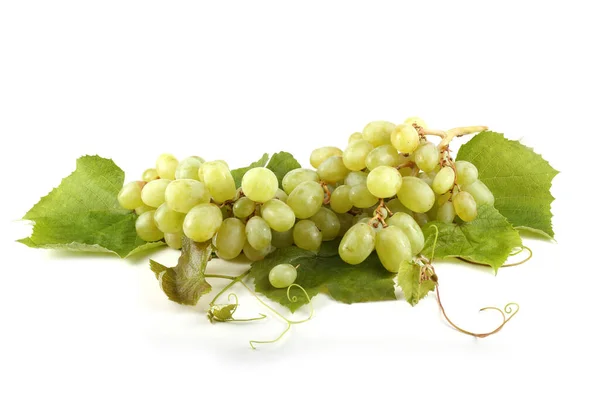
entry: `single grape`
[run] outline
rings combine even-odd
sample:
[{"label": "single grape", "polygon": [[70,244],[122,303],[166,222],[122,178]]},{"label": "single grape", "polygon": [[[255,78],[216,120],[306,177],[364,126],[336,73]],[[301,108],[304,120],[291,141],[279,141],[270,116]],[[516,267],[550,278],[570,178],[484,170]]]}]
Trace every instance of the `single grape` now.
[{"label": "single grape", "polygon": [[227,200],[233,199],[235,196],[237,191],[233,177],[228,167],[223,162],[217,161],[213,161],[202,164],[203,181],[216,202],[221,203]]},{"label": "single grape", "polygon": [[432,187],[434,179],[437,174],[437,172],[433,172],[433,171],[428,173],[422,171],[420,171],[417,177],[426,183],[427,183],[428,186]]},{"label": "single grape", "polygon": [[181,231],[183,226],[183,221],[185,217],[185,214],[174,211],[164,202],[155,212],[154,217],[156,225],[162,232],[167,233],[176,233]]},{"label": "single grape", "polygon": [[160,179],[154,180],[147,183],[143,188],[141,192],[141,198],[144,204],[152,207],[157,208],[165,202],[165,194],[167,186],[172,182],[169,179]]},{"label": "single grape", "polygon": [[297,278],[297,270],[293,265],[289,264],[279,264],[271,269],[269,273],[269,281],[272,286],[276,288],[287,288],[295,282]]},{"label": "single grape", "polygon": [[405,213],[411,215],[412,211],[407,208],[402,204],[398,198],[395,198],[386,202],[386,206],[394,213],[400,212]]},{"label": "single grape", "polygon": [[420,145],[414,152],[414,160],[416,164],[421,170],[425,172],[429,172],[433,170],[439,164],[440,152],[434,144],[430,142],[425,142]]},{"label": "single grape", "polygon": [[347,147],[343,153],[343,162],[346,167],[347,168],[352,171],[358,171],[363,170],[366,166],[366,159],[368,155],[375,147],[367,140],[363,140],[354,142]]},{"label": "single grape", "polygon": [[380,261],[387,270],[391,272],[397,272],[402,261],[408,260],[412,259],[413,252],[412,251],[411,243],[402,229],[397,226],[391,225],[377,233],[376,238],[376,243],[375,248]]},{"label": "single grape", "polygon": [[320,164],[317,170],[319,177],[324,181],[328,183],[336,183],[344,180],[350,171],[345,167],[342,156],[334,156],[327,159]]},{"label": "single grape", "polygon": [[156,225],[154,218],[155,211],[149,211],[139,216],[136,220],[135,226],[137,235],[143,240],[149,242],[153,242],[161,240],[164,236],[164,234]]},{"label": "single grape", "polygon": [[166,243],[170,248],[178,250],[182,248],[182,236],[183,236],[182,232],[178,232],[176,233],[166,233],[164,234],[164,238]]},{"label": "single grape", "polygon": [[412,125],[415,124],[423,128],[427,128],[427,125],[423,119],[419,117],[415,116],[407,118],[404,122],[404,124]]},{"label": "single grape", "polygon": [[350,135],[348,140],[348,144],[350,144],[356,141],[363,140],[364,138],[361,132],[356,132],[351,135]]},{"label": "single grape", "polygon": [[169,183],[165,191],[165,200],[166,202],[172,210],[182,213],[186,213],[198,204],[209,203],[211,198],[211,195],[204,183],[191,179],[178,179]]},{"label": "single grape", "polygon": [[368,174],[367,172],[359,171],[351,171],[346,177],[344,181],[344,184],[351,187],[360,184],[366,184],[366,182]]},{"label": "single grape", "polygon": [[145,170],[142,175],[142,180],[146,182],[149,182],[156,179],[159,179],[159,176],[157,171],[155,168],[151,168]]},{"label": "single grape", "polygon": [[302,168],[298,168],[288,172],[284,177],[282,181],[282,186],[285,193],[289,195],[299,184],[305,182],[310,181],[319,182],[320,178],[316,171]]},{"label": "single grape", "polygon": [[233,212],[234,216],[241,219],[245,219],[254,213],[256,208],[256,203],[247,197],[242,197],[236,201],[233,206]]},{"label": "single grape", "polygon": [[179,163],[177,159],[173,155],[165,153],[159,156],[156,162],[156,170],[159,177],[163,179],[174,180],[175,178],[175,173]]},{"label": "single grape", "polygon": [[455,179],[455,173],[453,169],[449,166],[445,166],[437,173],[434,179],[432,184],[432,188],[435,193],[440,195],[445,193],[451,190],[454,185]]},{"label": "single grape", "polygon": [[294,212],[291,207],[281,201],[276,199],[272,199],[265,203],[261,208],[261,216],[269,225],[274,231],[283,232],[289,230],[294,226],[296,218]]},{"label": "single grape", "polygon": [[439,207],[436,216],[436,220],[446,223],[452,223],[456,215],[456,214],[453,203],[451,202],[446,202]]},{"label": "single grape", "polygon": [[396,167],[401,164],[401,157],[397,150],[390,144],[385,144],[387,145],[382,145],[375,148],[368,154],[366,160],[365,160],[367,168],[372,171],[379,166],[385,166]]},{"label": "single grape", "polygon": [[473,221],[477,216],[477,205],[475,200],[470,193],[465,191],[462,191],[455,195],[452,202],[456,213],[463,221],[468,222]]},{"label": "single grape", "polygon": [[198,171],[203,162],[201,158],[194,156],[188,157],[180,161],[175,173],[175,179],[188,179],[199,180],[199,176]]},{"label": "single grape", "polygon": [[223,216],[219,207],[213,204],[200,204],[191,209],[184,219],[183,230],[187,237],[196,242],[205,242],[211,239],[216,233],[220,227],[223,221]]},{"label": "single grape", "polygon": [[135,209],[135,213],[138,215],[140,215],[146,212],[151,211],[155,211],[156,209],[156,208],[148,206],[144,204],[142,206],[138,207]]},{"label": "single grape", "polygon": [[335,212],[325,207],[321,207],[319,211],[309,219],[314,222],[322,234],[322,241],[329,241],[335,239],[338,235],[340,228],[340,221],[338,217]]},{"label": "single grape", "polygon": [[263,250],[268,247],[270,247],[272,238],[271,229],[265,220],[259,216],[255,216],[250,219],[247,223],[245,229],[246,236],[248,241],[252,247],[258,250]]},{"label": "single grape", "polygon": [[396,149],[402,153],[411,153],[415,151],[419,145],[419,135],[415,128],[410,125],[405,124],[401,124],[396,126],[391,136],[391,143]]},{"label": "single grape", "polygon": [[312,181],[308,181],[300,184],[290,193],[287,203],[292,209],[296,217],[300,219],[304,219],[309,218],[317,213],[323,204],[324,196],[323,189],[319,183]]},{"label": "single grape", "polygon": [[398,192],[398,197],[404,206],[413,211],[419,213],[423,213],[431,209],[435,201],[435,195],[432,189],[423,181],[418,178],[408,176],[403,178],[402,186]]},{"label": "single grape", "polygon": [[381,145],[390,144],[390,136],[393,131],[395,127],[395,124],[385,121],[374,121],[367,124],[364,128],[362,133],[364,139],[368,141],[376,147]]},{"label": "single grape", "polygon": [[274,230],[271,231],[272,237],[272,245],[276,248],[283,248],[288,247],[294,244],[293,235],[293,228],[283,232],[278,232]]},{"label": "single grape", "polygon": [[243,252],[246,257],[251,261],[253,262],[255,261],[259,261],[263,259],[269,254],[273,251],[274,247],[269,247],[263,250],[259,250],[255,249],[246,241],[246,242],[243,248]]},{"label": "single grape", "polygon": [[493,193],[489,189],[482,181],[476,179],[476,181],[466,186],[462,187],[462,190],[471,194],[475,200],[478,205],[493,205],[495,200]]},{"label": "single grape", "polygon": [[402,184],[402,178],[397,169],[389,166],[379,166],[370,172],[368,175],[366,184],[369,191],[372,195],[378,198],[390,198],[396,195]]},{"label": "single grape", "polygon": [[353,205],[358,208],[368,208],[376,204],[380,200],[370,192],[366,184],[361,184],[354,186],[350,189],[349,198]]},{"label": "single grape", "polygon": [[310,160],[310,164],[314,167],[312,168],[317,168],[327,159],[334,156],[342,156],[343,152],[342,150],[336,147],[328,146],[329,147],[324,147],[316,149],[311,153]]},{"label": "single grape", "polygon": [[411,215],[402,212],[398,212],[386,220],[386,223],[390,226],[395,226],[401,229],[409,240],[411,245],[412,255],[416,255],[424,248],[425,240],[424,235],[419,225]]},{"label": "single grape", "polygon": [[274,198],[286,203],[288,198],[288,194],[283,190],[278,188],[275,194]]},{"label": "single grape", "polygon": [[321,245],[323,237],[321,232],[313,221],[309,220],[302,220],[297,222],[293,230],[293,236],[295,245],[300,248],[305,250],[314,251],[318,251]]},{"label": "single grape", "polygon": [[330,205],[331,209],[337,213],[345,213],[351,210],[353,206],[352,202],[349,197],[351,189],[351,186],[345,185],[341,185],[334,190],[331,195],[330,201]]},{"label": "single grape", "polygon": [[124,208],[129,210],[133,210],[144,205],[143,201],[141,196],[142,190],[146,183],[142,181],[135,181],[124,185],[118,194],[117,198],[120,205]]},{"label": "single grape", "polygon": [[246,242],[246,235],[245,230],[246,228],[240,220],[236,218],[229,218],[224,220],[218,230],[215,242],[219,257],[225,260],[230,260],[235,258],[240,255]]},{"label": "single grape", "polygon": [[363,212],[360,213],[353,216],[352,219],[352,225],[358,224],[360,222],[364,219],[370,220],[371,218],[370,214],[363,211]]},{"label": "single grape", "polygon": [[429,216],[425,213],[413,213],[413,216],[416,222],[422,227],[428,223],[429,223]]},{"label": "single grape", "polygon": [[353,226],[353,217],[351,214],[345,213],[336,213],[337,216],[340,222],[340,229],[338,233],[338,237],[342,236],[343,237],[348,230]]},{"label": "single grape", "polygon": [[462,186],[469,185],[477,181],[478,177],[478,170],[476,166],[471,163],[467,161],[456,161],[455,164],[457,176],[457,183]]},{"label": "single grape", "polygon": [[279,186],[278,180],[275,174],[269,169],[262,167],[257,167],[251,169],[244,174],[241,185],[243,191],[246,196],[257,203],[263,203],[273,198]]},{"label": "single grape", "polygon": [[375,231],[370,225],[363,223],[358,223],[350,228],[343,237],[340,243],[338,250],[340,257],[347,263],[353,265],[360,264],[371,254],[375,247]]}]

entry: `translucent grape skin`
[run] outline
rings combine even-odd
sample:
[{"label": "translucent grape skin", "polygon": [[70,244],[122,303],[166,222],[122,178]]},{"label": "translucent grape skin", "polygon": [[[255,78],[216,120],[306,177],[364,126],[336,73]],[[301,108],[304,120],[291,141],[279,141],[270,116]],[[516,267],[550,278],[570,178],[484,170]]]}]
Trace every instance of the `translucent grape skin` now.
[{"label": "translucent grape skin", "polygon": [[180,161],[175,172],[175,179],[188,179],[199,180],[199,176],[198,171],[203,162],[201,158],[194,156],[188,157]]},{"label": "translucent grape skin", "polygon": [[258,203],[263,203],[273,198],[278,188],[279,184],[277,177],[271,170],[263,167],[257,167],[249,170],[244,174],[241,185],[243,193],[252,200]]},{"label": "translucent grape skin", "polygon": [[385,144],[387,145],[382,145],[375,148],[367,155],[365,162],[368,169],[372,171],[379,166],[386,166],[395,167],[401,164],[401,157],[397,150],[390,144]]},{"label": "translucent grape skin", "polygon": [[385,121],[374,121],[367,124],[364,128],[362,134],[364,139],[370,142],[375,147],[387,144],[390,144],[390,136],[393,131],[395,127],[395,124]]},{"label": "translucent grape skin", "polygon": [[297,270],[293,265],[289,264],[279,264],[271,269],[269,273],[269,281],[272,286],[276,288],[287,288],[295,282],[297,278]]},{"label": "translucent grape skin", "polygon": [[213,161],[202,164],[203,181],[211,194],[214,200],[219,203],[222,203],[235,197],[237,191],[234,179],[228,167],[223,162],[217,161]]},{"label": "translucent grape skin", "polygon": [[141,196],[142,190],[146,183],[142,181],[135,181],[124,185],[118,194],[117,198],[120,205],[124,208],[129,210],[133,210],[144,205],[143,201]]},{"label": "translucent grape skin", "polygon": [[366,183],[367,178],[368,174],[367,172],[359,171],[352,171],[345,177],[344,184],[349,186],[351,187],[359,184]]},{"label": "translucent grape skin", "polygon": [[378,198],[390,198],[396,195],[402,184],[402,178],[397,169],[389,166],[378,166],[368,174],[367,181],[367,187],[371,194]]},{"label": "translucent grape skin", "polygon": [[213,204],[200,204],[191,209],[185,217],[183,225],[183,231],[187,237],[196,242],[205,242],[211,239],[216,233],[220,227],[223,221],[223,216],[219,207]]},{"label": "translucent grape skin", "polygon": [[246,236],[248,241],[252,247],[258,250],[263,250],[271,246],[272,236],[271,229],[265,220],[259,216],[255,216],[250,219],[247,223],[245,229]]},{"label": "translucent grape skin", "polygon": [[399,199],[395,198],[386,202],[386,206],[394,213],[400,212],[408,214],[412,214],[412,211],[407,208],[401,203]]},{"label": "translucent grape skin", "polygon": [[276,199],[272,199],[265,203],[261,208],[261,216],[269,225],[274,230],[280,232],[284,232],[292,229],[295,223],[296,217],[293,210],[285,203]]},{"label": "translucent grape skin", "polygon": [[457,182],[461,187],[469,185],[478,180],[478,170],[476,166],[471,163],[467,161],[456,161],[455,166],[457,174]]},{"label": "translucent grape skin", "polygon": [[149,242],[154,242],[160,240],[164,237],[164,233],[157,227],[154,218],[154,211],[150,211],[140,215],[136,220],[135,226],[137,235],[143,240]]},{"label": "translucent grape skin", "polygon": [[300,248],[305,250],[317,252],[321,245],[323,237],[321,232],[313,221],[309,220],[302,220],[297,222],[293,230],[293,236],[295,245]]},{"label": "translucent grape skin", "polygon": [[253,262],[255,261],[259,261],[265,258],[271,252],[273,248],[269,247],[263,250],[259,250],[255,249],[246,241],[243,248],[243,252],[246,257],[251,261]]},{"label": "translucent grape skin", "polygon": [[353,205],[358,208],[367,208],[371,207],[377,203],[380,200],[370,192],[366,184],[361,184],[351,187],[349,194],[349,198]]},{"label": "translucent grape skin", "polygon": [[320,164],[317,170],[319,177],[324,181],[328,183],[336,183],[344,180],[350,171],[344,164],[342,156],[335,156],[327,159]]},{"label": "translucent grape skin", "polygon": [[316,171],[302,168],[298,168],[288,172],[282,180],[282,186],[285,193],[289,195],[299,184],[304,182],[309,181],[319,182],[319,176]]},{"label": "translucent grape skin", "polygon": [[145,170],[142,175],[142,180],[146,182],[149,182],[156,179],[159,179],[159,176],[157,171],[155,168],[151,168]]},{"label": "translucent grape skin", "polygon": [[248,198],[246,197],[242,197],[236,201],[233,206],[233,212],[234,216],[241,219],[245,219],[254,213],[256,208],[256,203]]},{"label": "translucent grape skin", "polygon": [[210,203],[211,195],[204,183],[191,179],[178,179],[169,183],[165,191],[165,200],[166,202],[172,210],[182,213],[187,213],[195,206],[199,204]]},{"label": "translucent grape skin", "polygon": [[390,226],[396,226],[402,230],[408,239],[411,245],[412,255],[416,255],[424,248],[425,240],[422,230],[416,220],[407,213],[397,212],[385,221]]},{"label": "translucent grape skin", "polygon": [[411,243],[406,235],[401,228],[391,225],[377,233],[375,249],[381,262],[386,269],[391,272],[398,272],[401,262],[412,259],[412,250]]},{"label": "translucent grape skin", "polygon": [[471,194],[465,191],[461,191],[453,197],[452,205],[454,205],[454,209],[459,218],[466,222],[473,221],[477,216],[477,205],[475,200]]},{"label": "translucent grape skin", "polygon": [[411,125],[415,124],[423,128],[427,128],[427,124],[426,123],[422,118],[415,116],[407,118],[404,122],[404,124]]},{"label": "translucent grape skin", "polygon": [[293,235],[293,228],[283,232],[278,232],[272,229],[272,239],[271,244],[276,248],[283,248],[288,247],[294,244]]},{"label": "translucent grape skin", "polygon": [[155,211],[156,209],[156,208],[148,206],[144,204],[142,206],[138,207],[135,209],[135,213],[138,215],[140,215],[146,212],[151,211]]},{"label": "translucent grape skin", "polygon": [[408,176],[403,178],[402,186],[398,192],[398,197],[402,204],[413,212],[424,213],[428,211],[433,207],[435,200],[435,195],[432,189],[425,182],[418,178]]},{"label": "translucent grape skin", "polygon": [[351,189],[351,186],[345,185],[341,185],[336,188],[332,193],[330,199],[330,207],[334,212],[343,214],[351,210],[353,206],[352,202],[349,197]]},{"label": "translucent grape skin", "polygon": [[419,145],[419,134],[413,126],[405,124],[397,125],[391,135],[391,143],[399,152],[404,153],[411,153],[415,151]]},{"label": "translucent grape skin", "polygon": [[433,170],[439,163],[440,154],[438,149],[432,142],[427,142],[422,144],[415,150],[414,157],[416,165],[424,172],[429,172]]},{"label": "translucent grape skin", "polygon": [[343,153],[343,162],[346,167],[347,168],[352,171],[358,171],[363,170],[366,166],[366,159],[369,154],[375,147],[367,140],[363,140],[354,142],[347,147]]},{"label": "translucent grape skin", "polygon": [[310,163],[313,168],[317,168],[326,160],[331,157],[336,156],[342,156],[343,151],[336,147],[328,146],[326,147],[322,147],[314,150],[311,154],[310,159]]},{"label": "translucent grape skin", "polygon": [[297,218],[302,219],[310,218],[318,212],[322,205],[324,200],[324,193],[323,189],[319,183],[312,181],[308,181],[300,184],[291,192],[288,198],[287,203],[291,208]]},{"label": "translucent grape skin", "polygon": [[219,257],[225,260],[230,260],[235,258],[240,255],[246,242],[245,226],[238,218],[229,218],[224,220],[218,230],[216,238],[216,246]]},{"label": "translucent grape skin", "polygon": [[286,203],[288,198],[288,194],[284,191],[283,190],[278,188],[275,194],[274,198]]},{"label": "translucent grape skin", "polygon": [[479,180],[477,180],[469,185],[460,188],[464,191],[470,193],[473,197],[477,205],[493,205],[495,201],[494,195],[484,183]]},{"label": "translucent grape skin", "polygon": [[341,240],[338,250],[340,257],[347,263],[353,265],[360,264],[372,253],[375,248],[375,231],[370,225],[363,223],[358,223],[349,229]]},{"label": "translucent grape skin", "polygon": [[166,243],[169,247],[173,249],[178,250],[182,248],[182,235],[184,235],[180,232],[176,232],[178,233],[165,233],[164,235],[164,239]]},{"label": "translucent grape skin", "polygon": [[446,223],[452,223],[456,215],[456,213],[454,209],[454,206],[452,202],[446,202],[439,207],[436,216],[436,220]]},{"label": "translucent grape skin", "polygon": [[156,225],[162,232],[167,233],[174,233],[181,232],[183,225],[185,214],[174,211],[164,202],[155,212],[154,217]]},{"label": "translucent grape skin", "polygon": [[350,144],[356,141],[363,140],[364,138],[361,132],[355,132],[349,136],[348,143],[349,144]]},{"label": "translucent grape skin", "polygon": [[435,193],[439,195],[443,194],[451,190],[454,185],[455,179],[455,174],[454,169],[448,166],[445,166],[438,172],[433,180],[432,184],[432,188]]},{"label": "translucent grape skin", "polygon": [[322,241],[329,241],[334,239],[338,236],[340,229],[340,220],[335,212],[325,207],[321,207],[321,209],[314,215],[309,219],[314,222],[322,234]]},{"label": "translucent grape skin", "polygon": [[165,153],[159,156],[156,162],[156,169],[158,176],[162,179],[175,180],[175,173],[179,163],[176,157],[170,154]]},{"label": "translucent grape skin", "polygon": [[167,186],[172,182],[170,180],[161,178],[147,183],[143,188],[141,192],[141,198],[144,204],[152,207],[157,208],[165,202],[165,194]]}]

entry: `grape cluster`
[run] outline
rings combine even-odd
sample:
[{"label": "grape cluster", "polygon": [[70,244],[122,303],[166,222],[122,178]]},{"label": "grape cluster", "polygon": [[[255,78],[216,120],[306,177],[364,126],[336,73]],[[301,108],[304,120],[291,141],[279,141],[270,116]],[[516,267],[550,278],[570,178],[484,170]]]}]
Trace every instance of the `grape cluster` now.
[{"label": "grape cluster", "polygon": [[[447,143],[434,144],[427,139],[427,125],[419,118],[413,117],[398,125],[384,121],[370,122],[362,131],[351,134],[346,149],[323,147],[314,150],[309,158],[312,169],[299,168],[289,171],[280,182],[271,170],[261,167],[249,169],[244,175],[238,189],[227,162],[221,161],[205,162],[202,158],[194,156],[179,161],[171,154],[163,154],[157,159],[155,168],[148,169],[142,175],[142,180],[126,184],[117,197],[122,207],[137,212],[136,230],[139,237],[146,241],[164,240],[171,248],[181,248],[182,234],[197,242],[211,241],[219,258],[229,260],[243,254],[252,261],[261,260],[275,249],[295,245],[301,249],[317,252],[323,242],[342,237],[339,247],[339,256],[348,264],[361,264],[374,250],[387,271],[397,272],[401,263],[410,260],[422,250],[424,245],[423,225],[434,220],[450,223],[458,219],[468,222],[477,218],[477,205],[494,203],[493,193],[478,179],[477,167],[467,161],[454,161],[450,155]],[[287,263],[274,268],[268,278],[275,287],[292,285],[296,277],[296,268]]]}]

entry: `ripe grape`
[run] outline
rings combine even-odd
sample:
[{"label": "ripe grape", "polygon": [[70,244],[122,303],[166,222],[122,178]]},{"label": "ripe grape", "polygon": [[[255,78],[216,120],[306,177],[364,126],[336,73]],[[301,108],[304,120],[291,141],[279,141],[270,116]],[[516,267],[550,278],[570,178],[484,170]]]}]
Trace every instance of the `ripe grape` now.
[{"label": "ripe grape", "polygon": [[352,186],[344,185],[339,186],[332,192],[330,200],[330,205],[331,209],[337,213],[345,213],[351,210],[353,206],[352,202],[349,197]]},{"label": "ripe grape", "polygon": [[325,207],[321,207],[319,211],[309,219],[314,222],[322,234],[322,241],[329,241],[334,239],[338,236],[340,229],[340,221],[338,217],[335,212]]},{"label": "ripe grape", "polygon": [[169,183],[165,191],[165,200],[166,202],[172,210],[182,213],[186,213],[198,204],[209,203],[211,196],[205,184],[196,180],[190,179],[178,179]]},{"label": "ripe grape", "polygon": [[347,168],[352,171],[358,171],[363,170],[366,166],[366,159],[368,155],[375,147],[367,140],[363,140],[354,142],[347,147],[343,153],[343,162],[346,167]]},{"label": "ripe grape", "polygon": [[179,232],[175,233],[165,233],[164,235],[164,239],[166,243],[169,247],[173,249],[178,250],[182,248],[182,236],[183,236],[182,232]]},{"label": "ripe grape", "polygon": [[183,230],[186,236],[196,242],[205,242],[211,239],[219,229],[223,221],[223,216],[219,207],[213,204],[201,204],[192,208],[185,217],[183,225]]},{"label": "ripe grape", "polygon": [[271,245],[272,236],[271,229],[265,220],[259,216],[255,216],[250,219],[247,223],[245,229],[246,236],[248,241],[252,247],[258,250],[263,250]]},{"label": "ripe grape", "polygon": [[352,203],[355,207],[362,208],[367,208],[371,207],[377,203],[380,200],[370,192],[366,184],[359,184],[351,188],[349,194],[349,198]]},{"label": "ripe grape", "polygon": [[429,221],[429,216],[425,213],[413,213],[413,217],[418,224],[422,227],[427,224],[430,220]]},{"label": "ripe grape", "polygon": [[274,198],[280,200],[285,203],[286,201],[287,203],[288,195],[284,190],[278,188],[275,194]]},{"label": "ripe grape", "polygon": [[477,179],[476,181],[466,186],[462,187],[462,190],[471,194],[475,200],[478,205],[493,205],[495,200],[493,193],[489,189],[484,183]]},{"label": "ripe grape", "polygon": [[415,128],[410,125],[405,124],[397,125],[391,135],[391,143],[396,149],[402,153],[411,153],[415,151],[419,145],[419,135]]},{"label": "ripe grape", "polygon": [[343,237],[348,230],[353,226],[353,217],[351,214],[345,213],[336,213],[340,223],[340,229],[338,233],[338,237],[342,236]]},{"label": "ripe grape", "polygon": [[144,204],[142,206],[138,207],[135,209],[135,213],[138,215],[140,215],[146,212],[151,211],[155,211],[156,209],[156,208],[148,206]]},{"label": "ripe grape", "polygon": [[238,218],[229,218],[224,220],[218,230],[215,242],[218,254],[219,257],[225,260],[230,260],[236,258],[242,251],[246,242],[245,226]]},{"label": "ripe grape", "polygon": [[295,267],[290,264],[279,264],[271,269],[269,273],[269,281],[272,286],[276,288],[286,288],[293,284],[297,278],[297,271]]},{"label": "ripe grape", "polygon": [[391,272],[397,272],[401,262],[412,259],[412,250],[411,243],[406,235],[400,227],[392,225],[376,233],[376,243],[375,247],[380,261],[387,270]]},{"label": "ripe grape", "polygon": [[293,228],[283,232],[278,232],[272,229],[272,245],[277,248],[283,248],[288,247],[294,244],[293,235]]},{"label": "ripe grape", "polygon": [[145,182],[139,181],[135,181],[124,185],[118,194],[117,198],[120,205],[124,208],[129,210],[133,210],[144,205],[141,195]]},{"label": "ripe grape", "polygon": [[456,161],[455,164],[457,175],[457,183],[462,186],[470,185],[475,182],[478,178],[478,170],[476,166],[471,163],[467,161]]},{"label": "ripe grape", "polygon": [[404,124],[412,125],[415,124],[423,128],[427,128],[427,125],[423,119],[419,117],[415,116],[407,118],[404,122]]},{"label": "ripe grape", "polygon": [[316,149],[311,153],[310,160],[310,164],[314,167],[312,168],[317,168],[327,159],[334,156],[342,156],[343,152],[342,150],[336,147],[328,146],[329,147],[324,147]]},{"label": "ripe grape", "polygon": [[319,183],[312,181],[308,181],[300,184],[290,193],[287,203],[292,209],[296,217],[300,219],[304,219],[309,218],[317,213],[323,204],[324,198],[324,194],[323,189]]},{"label": "ripe grape", "polygon": [[402,178],[397,169],[389,166],[380,166],[372,170],[368,175],[366,184],[370,193],[378,198],[389,198],[395,196],[400,188],[402,183]]},{"label": "ripe grape", "polygon": [[153,181],[151,180],[159,179],[158,173],[156,169],[155,168],[151,168],[145,170],[142,175],[142,180],[146,182]]},{"label": "ripe grape", "polygon": [[264,203],[261,209],[261,216],[269,225],[274,230],[280,232],[285,232],[293,227],[296,219],[294,212],[286,203],[276,199],[272,199]]},{"label": "ripe grape", "polygon": [[242,197],[236,201],[233,206],[233,213],[235,217],[242,219],[249,217],[255,211],[256,207],[256,203],[248,198],[246,197]]},{"label": "ripe grape", "polygon": [[302,220],[297,222],[293,230],[293,234],[294,242],[296,246],[302,249],[316,252],[320,248],[322,241],[323,237],[321,232],[313,221],[309,220]]},{"label": "ripe grape", "polygon": [[160,240],[164,237],[164,233],[158,228],[155,222],[154,217],[155,211],[150,211],[140,215],[136,220],[135,226],[137,235],[143,240],[148,242],[152,242]]},{"label": "ripe grape", "polygon": [[203,162],[201,158],[194,156],[188,157],[182,160],[177,167],[175,174],[175,179],[188,179],[199,180],[199,176],[198,171]]},{"label": "ripe grape", "polygon": [[356,141],[363,140],[364,140],[364,138],[361,132],[356,132],[351,135],[350,135],[348,140],[348,144],[350,144]]},{"label": "ripe grape", "polygon": [[408,177],[403,177],[402,185],[398,193],[398,197],[404,206],[413,211],[419,213],[424,213],[431,209],[435,201],[435,195],[432,189],[423,181],[415,177]]},{"label": "ripe grape", "polygon": [[396,167],[401,164],[402,158],[396,149],[390,144],[385,144],[387,145],[382,145],[375,148],[367,155],[365,162],[368,169],[372,171],[379,166],[385,166]]},{"label": "ripe grape", "polygon": [[398,198],[395,198],[386,202],[386,206],[394,213],[401,212],[406,213],[410,215],[412,214],[412,211],[407,208],[402,204]]},{"label": "ripe grape", "polygon": [[438,149],[432,142],[427,142],[420,145],[415,151],[414,156],[414,160],[416,164],[421,170],[425,172],[429,172],[433,170],[439,163],[440,154]]},{"label": "ripe grape", "polygon": [[282,181],[282,186],[284,191],[288,195],[301,183],[309,181],[319,182],[319,177],[316,171],[302,168],[298,168],[288,172],[284,177]]},{"label": "ripe grape", "polygon": [[254,249],[250,244],[246,241],[243,248],[243,253],[251,262],[263,260],[267,255],[271,253],[273,249],[271,246],[265,249],[261,250]]},{"label": "ripe grape", "polygon": [[217,161],[213,161],[202,164],[203,181],[211,194],[214,200],[219,203],[232,199],[236,194],[237,191],[234,180],[228,167],[223,162]]},{"label": "ripe grape", "polygon": [[437,194],[443,194],[451,190],[454,185],[455,179],[455,173],[453,169],[449,166],[445,166],[437,173],[432,183],[432,187],[433,191]]},{"label": "ripe grape", "polygon": [[364,128],[362,134],[364,139],[370,142],[375,147],[391,143],[390,142],[390,136],[395,127],[395,124],[385,121],[375,121],[368,123]]},{"label": "ripe grape", "polygon": [[279,185],[277,177],[271,170],[263,167],[256,167],[258,168],[253,168],[246,172],[243,177],[241,186],[245,195],[252,200],[258,203],[263,203],[273,198],[277,190]]},{"label": "ripe grape", "polygon": [[354,265],[362,263],[372,252],[375,248],[375,231],[370,225],[363,223],[358,223],[349,229],[341,240],[338,250],[340,257],[348,264]]},{"label": "ripe grape", "polygon": [[366,184],[366,182],[368,174],[367,172],[359,171],[351,171],[346,177],[344,181],[344,184],[351,187],[360,184]]},{"label": "ripe grape", "polygon": [[464,221],[467,222],[473,221],[477,215],[477,205],[475,200],[470,193],[465,191],[461,191],[454,196],[452,202],[457,215]]},{"label": "ripe grape", "polygon": [[344,180],[350,171],[346,167],[341,156],[334,156],[328,158],[319,165],[317,172],[320,178],[324,181],[328,183],[336,183],[340,181]]},{"label": "ripe grape", "polygon": [[159,177],[163,179],[174,180],[175,178],[175,173],[179,163],[177,159],[173,155],[165,153],[159,156],[156,162],[156,170]]},{"label": "ripe grape", "polygon": [[185,214],[174,211],[164,202],[155,212],[154,217],[156,225],[162,232],[167,233],[176,233],[181,231],[183,226],[183,221],[185,217]]},{"label": "ripe grape", "polygon": [[395,226],[401,229],[409,240],[411,247],[412,255],[416,255],[424,248],[425,240],[424,235],[418,223],[408,213],[398,212],[386,220],[386,223],[391,226]]},{"label": "ripe grape", "polygon": [[165,194],[167,186],[172,182],[169,179],[160,179],[154,180],[147,183],[143,188],[141,192],[141,198],[144,204],[152,207],[157,208],[165,202]]},{"label": "ripe grape", "polygon": [[441,205],[438,209],[436,216],[436,220],[446,223],[452,223],[456,215],[456,214],[453,203],[451,202],[445,202],[445,203]]}]

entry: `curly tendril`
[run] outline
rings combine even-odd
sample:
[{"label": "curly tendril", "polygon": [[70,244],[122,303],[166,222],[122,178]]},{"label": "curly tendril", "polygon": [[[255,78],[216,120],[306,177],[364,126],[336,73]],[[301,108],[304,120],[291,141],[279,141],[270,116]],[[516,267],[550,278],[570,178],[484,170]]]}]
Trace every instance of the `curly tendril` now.
[{"label": "curly tendril", "polygon": [[236,312],[239,305],[239,301],[238,296],[234,293],[230,293],[228,296],[228,300],[231,304],[226,304],[212,305],[208,312],[207,311],[207,316],[212,323],[217,322],[247,322],[265,319],[267,317],[265,314],[259,313],[259,317],[240,319],[234,318],[233,315]]},{"label": "curly tendril", "polygon": [[[513,263],[504,264],[499,268],[511,267],[521,265],[530,260],[533,256],[533,252],[529,247],[525,246],[521,246],[518,250],[514,250],[509,254],[509,258],[515,256],[521,253],[525,250],[530,254],[526,258],[520,261]],[[489,264],[481,263],[473,261],[460,257],[455,257],[464,262],[474,265],[489,266]]]}]

